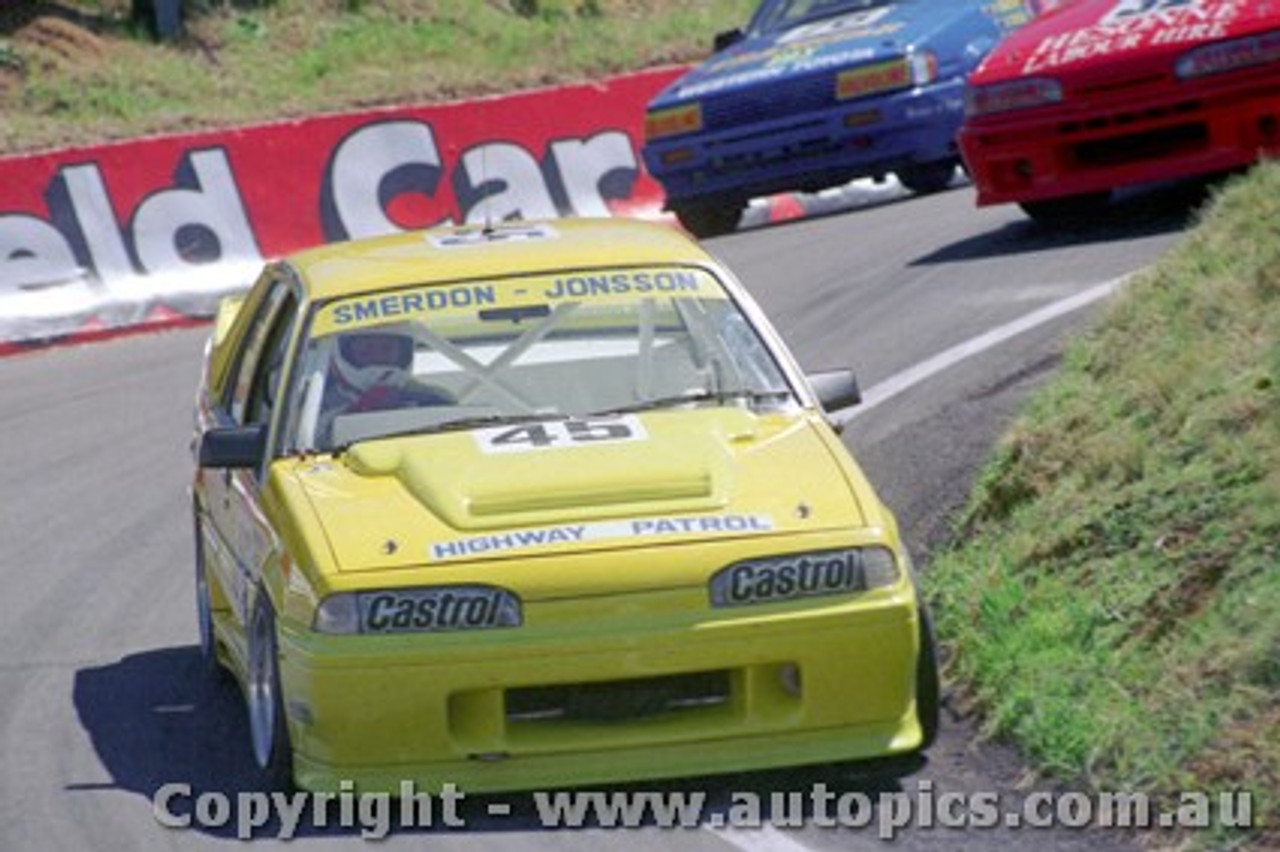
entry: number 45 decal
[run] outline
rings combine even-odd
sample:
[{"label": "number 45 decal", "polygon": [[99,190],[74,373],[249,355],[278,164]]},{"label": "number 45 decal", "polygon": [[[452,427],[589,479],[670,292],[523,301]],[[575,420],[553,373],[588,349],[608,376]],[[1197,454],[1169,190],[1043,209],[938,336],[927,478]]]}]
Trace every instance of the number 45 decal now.
[{"label": "number 45 decal", "polygon": [[638,418],[629,415],[610,419],[552,421],[528,423],[481,430],[474,433],[481,448],[485,453],[503,453],[522,452],[606,443],[644,440],[648,436]]}]

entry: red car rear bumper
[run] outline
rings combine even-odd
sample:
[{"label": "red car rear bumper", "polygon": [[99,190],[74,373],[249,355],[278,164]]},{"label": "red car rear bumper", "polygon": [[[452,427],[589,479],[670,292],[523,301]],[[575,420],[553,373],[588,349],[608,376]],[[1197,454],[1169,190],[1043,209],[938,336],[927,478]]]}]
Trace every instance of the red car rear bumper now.
[{"label": "red car rear bumper", "polygon": [[1103,191],[1117,187],[1182,178],[1250,165],[1264,154],[1280,154],[1280,68],[1272,66],[1248,74],[1184,83],[1171,78],[1155,91],[1087,103],[1071,97],[1054,107],[968,119],[958,135],[962,154],[978,193],[978,205],[1012,202],[1031,202]]}]

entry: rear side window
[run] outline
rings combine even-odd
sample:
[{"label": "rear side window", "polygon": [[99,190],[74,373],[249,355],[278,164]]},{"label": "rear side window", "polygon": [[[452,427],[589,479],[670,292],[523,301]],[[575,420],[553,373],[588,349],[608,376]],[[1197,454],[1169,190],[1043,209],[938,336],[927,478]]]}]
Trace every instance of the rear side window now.
[{"label": "rear side window", "polygon": [[297,300],[284,282],[276,282],[260,304],[248,330],[232,380],[228,387],[227,408],[234,422],[241,425],[267,422],[274,406],[289,330],[296,315]]}]

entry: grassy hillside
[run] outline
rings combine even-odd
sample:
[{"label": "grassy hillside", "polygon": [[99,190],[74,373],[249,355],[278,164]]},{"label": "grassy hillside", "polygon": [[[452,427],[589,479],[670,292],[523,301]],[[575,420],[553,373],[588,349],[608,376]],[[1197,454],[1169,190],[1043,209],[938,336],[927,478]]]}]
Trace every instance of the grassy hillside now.
[{"label": "grassy hillside", "polygon": [[953,549],[935,559],[926,577],[943,633],[953,648],[950,676],[962,682],[993,733],[1015,738],[1034,762],[1053,774],[1108,790],[1254,790],[1256,814],[1265,811],[1269,843],[1280,844],[1280,163],[1230,184],[1208,208],[1198,228],[1156,268],[1128,285],[1097,330],[1072,348],[1059,377],[1036,398],[1004,439],[977,485]]},{"label": "grassy hillside", "polygon": [[143,27],[129,21],[130,0],[0,3],[0,151],[12,153],[162,132],[258,121],[382,104],[429,102],[593,78],[655,65],[694,60],[708,55],[713,33],[744,23],[755,4],[752,0],[522,0],[277,0],[253,3],[224,0],[187,0],[191,13],[185,37],[163,45],[155,45]]}]

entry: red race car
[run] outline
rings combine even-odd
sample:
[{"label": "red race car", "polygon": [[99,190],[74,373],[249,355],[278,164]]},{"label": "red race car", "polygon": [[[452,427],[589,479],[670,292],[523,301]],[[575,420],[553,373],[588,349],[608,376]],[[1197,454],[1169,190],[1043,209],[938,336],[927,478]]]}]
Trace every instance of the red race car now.
[{"label": "red race car", "polygon": [[1256,0],[1058,0],[1055,8],[1005,38],[970,77],[966,93],[966,115],[959,137],[962,155],[978,191],[979,206],[1016,201],[1032,218],[1052,222],[1077,219],[1106,205],[1113,188],[1213,173],[1248,166],[1265,154],[1280,154],[1280,1]]}]

